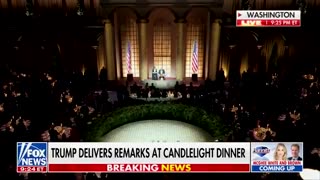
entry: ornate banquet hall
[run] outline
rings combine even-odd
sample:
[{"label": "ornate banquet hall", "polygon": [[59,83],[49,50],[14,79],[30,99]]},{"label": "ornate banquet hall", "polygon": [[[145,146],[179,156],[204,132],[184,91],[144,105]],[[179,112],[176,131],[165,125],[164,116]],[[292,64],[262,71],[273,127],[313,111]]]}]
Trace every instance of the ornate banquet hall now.
[{"label": "ornate banquet hall", "polygon": [[[281,1],[269,0],[244,1],[230,0],[173,1],[169,0],[159,2],[151,0],[144,1],[98,0],[49,0],[45,1],[35,0],[31,1],[25,0],[0,0],[1,22],[1,58],[4,64],[18,64],[21,69],[50,69],[57,67],[67,70],[86,72],[96,76],[104,67],[107,71],[107,79],[112,81],[126,79],[129,73],[135,79],[144,81],[152,79],[152,67],[165,69],[166,80],[188,81],[194,73],[199,80],[208,79],[216,79],[217,72],[222,71],[227,78],[235,74],[249,71],[254,72],[272,71],[280,68],[284,73],[306,61],[313,62],[319,49],[317,32],[313,26],[313,19],[317,18],[316,10],[319,6],[319,2],[310,0],[300,1],[285,0]],[[244,10],[279,9],[301,9],[303,13],[303,21],[302,28],[235,28],[235,12],[240,9]],[[193,69],[192,61],[193,47],[197,45],[197,59],[196,70]],[[128,51],[130,51],[130,68],[128,64]]]},{"label": "ornate banquet hall", "polygon": [[[316,0],[165,0],[158,1],[151,0],[0,0],[0,88],[0,144],[7,148],[0,148],[0,154],[11,159],[3,158],[0,164],[0,179],[13,179],[17,176],[24,179],[67,179],[69,175],[80,180],[95,175],[95,173],[81,174],[35,174],[15,173],[16,158],[15,151],[16,141],[69,142],[120,142],[150,141],[155,142],[248,142],[252,141],[267,142],[277,141],[289,142],[293,141],[304,142],[305,171],[300,174],[237,174],[229,173],[172,175],[162,174],[149,176],[144,174],[139,175],[140,179],[221,179],[227,177],[235,178],[260,179],[310,179],[310,174],[319,174],[320,151],[317,131],[319,126],[320,110],[319,62],[320,38],[316,24],[320,16],[320,1]],[[302,14],[302,26],[294,28],[276,28],[236,27],[235,18],[237,10],[299,10]],[[108,174],[109,179],[132,178],[131,174]]]}]

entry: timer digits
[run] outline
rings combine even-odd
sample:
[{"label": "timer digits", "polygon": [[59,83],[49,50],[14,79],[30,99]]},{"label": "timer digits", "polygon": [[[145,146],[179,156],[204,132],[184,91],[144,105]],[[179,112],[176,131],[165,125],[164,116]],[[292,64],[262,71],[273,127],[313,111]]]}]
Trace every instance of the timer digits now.
[{"label": "timer digits", "polygon": [[47,168],[46,170],[46,167],[35,167],[29,166],[25,166],[23,167],[19,167],[17,168],[17,172],[21,173],[22,172],[46,172]]}]

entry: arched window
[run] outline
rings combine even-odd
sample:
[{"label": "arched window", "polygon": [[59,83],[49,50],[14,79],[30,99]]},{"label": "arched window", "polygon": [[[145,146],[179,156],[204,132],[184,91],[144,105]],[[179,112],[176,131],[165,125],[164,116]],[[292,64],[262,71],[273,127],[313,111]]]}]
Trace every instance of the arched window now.
[{"label": "arched window", "polygon": [[203,76],[203,69],[205,49],[204,47],[205,41],[205,24],[197,23],[188,23],[187,25],[186,46],[186,61],[185,76],[187,77],[191,77],[194,73],[192,67],[192,61],[195,57],[197,60],[198,71],[195,73],[198,74],[198,78]]},{"label": "arched window", "polygon": [[162,68],[166,71],[166,75],[169,76],[171,75],[171,58],[172,60],[171,53],[171,24],[166,22],[159,21],[154,24],[153,29],[153,44],[154,62],[154,66],[158,69]]},{"label": "arched window", "polygon": [[130,61],[131,67],[131,72],[129,73],[132,73],[134,77],[139,77],[139,51],[138,34],[138,30],[136,22],[137,21],[133,18],[128,18],[127,20],[120,25],[120,31],[121,47],[122,67],[122,77],[126,77],[128,73],[128,61]]}]

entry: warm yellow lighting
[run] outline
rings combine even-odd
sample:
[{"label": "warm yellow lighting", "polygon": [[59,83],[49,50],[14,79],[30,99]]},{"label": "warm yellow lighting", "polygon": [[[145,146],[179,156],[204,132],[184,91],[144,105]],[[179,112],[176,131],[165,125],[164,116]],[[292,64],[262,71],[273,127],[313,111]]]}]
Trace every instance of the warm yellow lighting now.
[{"label": "warm yellow lighting", "polygon": [[82,73],[82,75],[84,75],[86,71],[86,69],[85,65],[82,65],[81,71]]},{"label": "warm yellow lighting", "polygon": [[67,96],[65,97],[68,103],[72,103],[73,101],[73,97],[69,95],[65,95]]},{"label": "warm yellow lighting", "polygon": [[229,67],[228,69],[227,64],[222,64],[222,68],[221,69],[223,70],[225,78],[228,78],[229,71]]},{"label": "warm yellow lighting", "polygon": [[240,71],[241,75],[243,72],[247,72],[248,70],[248,60],[244,58],[243,57],[240,67]]},{"label": "warm yellow lighting", "polygon": [[199,41],[198,42],[198,73],[197,71],[198,77],[202,77],[203,73],[204,52],[204,47],[205,29],[205,25],[203,24],[195,24],[190,22],[187,26],[186,46],[186,56],[185,77],[191,77],[193,73],[192,68],[192,60],[194,44],[195,40]]},{"label": "warm yellow lighting", "polygon": [[167,77],[170,77],[171,73],[171,59],[172,61],[171,53],[172,55],[171,48],[171,39],[172,41],[171,27],[170,25],[160,21],[155,24],[154,23],[153,40],[153,50],[154,58],[153,56],[154,61],[154,65],[158,70],[160,69],[164,69]]},{"label": "warm yellow lighting", "polygon": [[130,18],[121,24],[120,34],[121,44],[121,51],[122,71],[122,75],[123,77],[127,77],[128,72],[127,59],[127,54],[129,50],[127,45],[130,45],[131,57],[131,70],[130,74],[131,72],[135,78],[140,76],[140,69],[139,64],[140,66],[139,45],[138,38],[137,33],[138,35],[138,29],[136,21],[134,18]]},{"label": "warm yellow lighting", "polygon": [[304,170],[300,173],[300,177],[304,180],[313,180],[320,179],[320,172],[319,170],[311,169],[302,169]]},{"label": "warm yellow lighting", "polygon": [[224,70],[224,75],[226,79],[228,75],[228,71],[226,70]]},{"label": "warm yellow lighting", "polygon": [[226,79],[228,78],[230,65],[230,52],[231,54],[230,50],[226,49],[223,49],[220,54],[220,62],[219,71],[221,68],[224,72],[224,75]]}]

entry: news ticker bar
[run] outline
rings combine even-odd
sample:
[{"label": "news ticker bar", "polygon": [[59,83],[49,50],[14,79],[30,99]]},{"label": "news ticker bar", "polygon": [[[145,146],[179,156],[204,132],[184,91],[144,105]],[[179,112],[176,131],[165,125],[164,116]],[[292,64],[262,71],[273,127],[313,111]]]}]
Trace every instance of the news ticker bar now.
[{"label": "news ticker bar", "polygon": [[[17,142],[17,172],[84,172],[177,172],[301,172],[303,167],[302,155],[303,153],[303,144],[300,142],[295,143],[291,142],[281,143],[275,142],[269,143],[265,142],[261,143],[256,142],[248,143],[223,143],[219,142],[199,143],[85,143],[81,142],[77,143],[31,142]],[[286,149],[288,157],[282,155],[278,157],[277,152],[278,148]],[[297,156],[300,158],[296,160],[289,159]]]},{"label": "news ticker bar", "polygon": [[301,20],[237,20],[236,25],[238,27],[301,27]]}]

